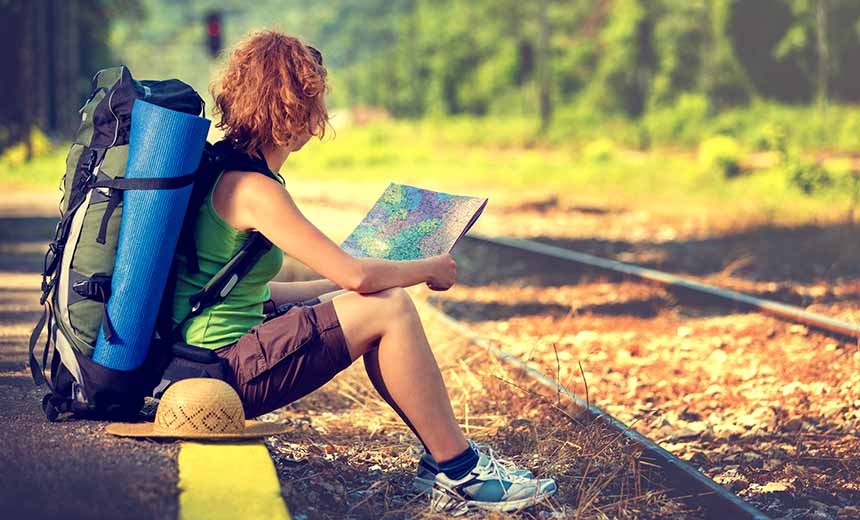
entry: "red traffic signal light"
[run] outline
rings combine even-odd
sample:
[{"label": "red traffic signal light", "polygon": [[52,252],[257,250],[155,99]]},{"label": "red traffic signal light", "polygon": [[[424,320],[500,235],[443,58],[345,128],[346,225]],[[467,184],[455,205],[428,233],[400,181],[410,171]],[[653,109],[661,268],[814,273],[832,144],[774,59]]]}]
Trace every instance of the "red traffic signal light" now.
[{"label": "red traffic signal light", "polygon": [[207,34],[211,37],[216,36],[220,36],[221,27],[220,22],[217,18],[213,18],[207,21]]},{"label": "red traffic signal light", "polygon": [[211,57],[215,57],[220,51],[222,47],[222,15],[220,11],[210,11],[206,16],[205,20],[206,24],[207,40],[207,46]]}]

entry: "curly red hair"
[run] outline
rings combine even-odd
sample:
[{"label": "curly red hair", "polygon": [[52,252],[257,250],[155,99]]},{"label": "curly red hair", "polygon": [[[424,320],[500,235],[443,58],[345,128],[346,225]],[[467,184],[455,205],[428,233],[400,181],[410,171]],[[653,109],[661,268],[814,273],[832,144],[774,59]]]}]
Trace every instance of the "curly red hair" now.
[{"label": "curly red hair", "polygon": [[329,118],[323,97],[327,89],[326,81],[327,73],[318,50],[293,37],[274,30],[262,30],[249,33],[233,47],[220,75],[209,87],[215,101],[215,113],[221,116],[216,126],[225,131],[225,137],[233,142],[236,147],[254,156],[260,156],[260,148],[265,145],[287,145],[295,135],[302,135],[306,132],[321,139],[324,135]]}]

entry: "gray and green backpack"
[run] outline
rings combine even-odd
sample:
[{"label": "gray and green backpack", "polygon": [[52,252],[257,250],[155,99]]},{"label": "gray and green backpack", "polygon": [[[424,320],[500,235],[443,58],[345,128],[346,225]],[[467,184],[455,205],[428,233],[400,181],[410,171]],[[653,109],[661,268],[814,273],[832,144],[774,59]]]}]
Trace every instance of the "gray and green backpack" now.
[{"label": "gray and green backpack", "polygon": [[[200,164],[194,174],[174,179],[125,179],[132,105],[136,99],[193,115],[204,115],[204,101],[192,87],[176,79],[136,81],[126,66],[100,70],[92,79],[92,90],[80,110],[81,123],[69,150],[62,182],[61,216],[44,258],[40,301],[44,310],[31,335],[29,345],[29,363],[34,382],[48,384],[49,392],[42,400],[43,411],[52,422],[67,413],[96,418],[129,418],[138,414],[147,396],[158,397],[171,382],[188,377],[224,377],[224,367],[213,351],[183,344],[178,332],[186,320],[228,297],[236,283],[272,245],[262,235],[253,232],[238,253],[191,300],[191,313],[176,326],[171,315],[176,262],[163,267],[172,271],[159,309],[144,310],[159,314],[147,359],[139,368],[129,371],[113,370],[91,361],[100,326],[108,339],[112,331],[107,309],[122,214],[122,193],[134,189],[176,189],[193,183],[192,193],[175,254],[184,256],[189,270],[197,271],[194,223],[199,207],[221,170],[240,169],[276,176],[263,161],[233,150],[227,143],[206,144]],[[36,346],[44,335],[41,357],[36,355]]]}]

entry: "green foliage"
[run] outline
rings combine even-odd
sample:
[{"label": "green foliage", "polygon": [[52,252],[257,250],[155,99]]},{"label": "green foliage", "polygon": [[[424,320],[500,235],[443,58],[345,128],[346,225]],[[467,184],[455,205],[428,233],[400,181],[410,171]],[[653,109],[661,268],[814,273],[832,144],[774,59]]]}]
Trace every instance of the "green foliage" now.
[{"label": "green foliage", "polygon": [[703,2],[663,2],[659,14],[655,16],[653,41],[658,62],[653,79],[650,100],[651,106],[660,107],[670,105],[679,94],[697,90],[702,70],[703,50],[707,37],[707,32],[702,30],[702,20],[706,18],[707,11]]},{"label": "green foliage", "polygon": [[[390,181],[416,184],[434,189],[484,194],[509,193],[513,195],[551,193],[569,194],[580,200],[606,200],[610,196],[615,203],[658,208],[686,206],[718,208],[722,211],[752,215],[759,212],[792,218],[802,218],[847,208],[851,203],[850,190],[844,188],[844,181],[833,172],[834,184],[810,197],[787,180],[785,169],[780,165],[727,179],[720,174],[703,176],[697,156],[687,152],[655,147],[645,152],[629,153],[623,143],[614,138],[625,128],[608,123],[597,132],[584,130],[577,147],[563,140],[558,144],[529,142],[535,123],[527,118],[478,118],[461,116],[456,118],[418,121],[390,120],[359,126],[340,126],[335,140],[313,141],[289,159],[283,171],[295,182],[353,179],[378,183],[381,189]],[[738,163],[743,156],[743,146],[737,143],[733,147]],[[594,136],[614,136],[611,140]],[[387,157],[383,162],[372,157]]]},{"label": "green foliage", "polygon": [[24,165],[28,159],[28,153],[33,157],[39,157],[45,155],[52,149],[52,144],[45,134],[34,126],[31,130],[29,140],[29,153],[27,144],[24,142],[19,142],[3,150],[0,154],[0,169],[17,169]]},{"label": "green foliage", "polygon": [[699,147],[699,162],[701,167],[707,171],[717,171],[726,178],[731,178],[741,174],[741,169],[740,164],[743,154],[740,144],[734,139],[730,137],[721,135],[712,137],[704,140]]},{"label": "green foliage", "polygon": [[643,117],[642,124],[651,140],[659,142],[680,142],[687,143],[695,141],[700,135],[709,122],[710,115],[710,106],[709,101],[705,96],[696,94],[682,94],[672,106],[652,109]]},{"label": "green foliage", "polygon": [[785,127],[778,123],[773,122],[769,122],[761,125],[755,138],[753,145],[756,149],[768,151],[776,151],[784,154],[788,144],[788,133]]},{"label": "green foliage", "polygon": [[589,86],[586,96],[587,101],[602,111],[608,112],[619,111],[630,116],[640,116],[644,110],[644,103],[648,88],[648,76],[655,65],[653,51],[648,34],[651,30],[646,7],[640,0],[617,0],[609,16],[607,24],[601,35],[603,51],[594,79]]},{"label": "green foliage", "polygon": [[[530,142],[535,123],[529,118],[473,118],[462,116],[453,120],[380,120],[363,126],[339,124],[336,137],[310,141],[299,153],[291,154],[282,171],[291,186],[312,182],[351,180],[377,184],[380,190],[393,180],[444,191],[479,194],[521,196],[526,192],[531,197],[562,193],[581,201],[610,199],[617,205],[664,211],[691,207],[700,212],[709,208],[726,213],[742,213],[752,219],[757,214],[797,220],[842,212],[852,204],[852,194],[858,187],[851,184],[850,164],[827,165],[834,184],[808,196],[788,181],[782,166],[753,171],[729,180],[717,175],[703,177],[695,157],[686,151],[660,148],[634,153],[625,152],[626,146],[615,138],[630,130],[617,122],[605,124],[606,135],[612,135],[614,154],[609,161],[594,161],[566,141],[559,144]],[[32,161],[13,168],[0,166],[0,184],[4,189],[24,187],[56,190],[64,168],[68,142],[57,146]],[[597,134],[583,130],[582,144],[592,142]]]},{"label": "green foliage", "polygon": [[[340,107],[363,105],[380,106],[396,116],[492,115],[537,117],[540,90],[548,90],[555,114],[574,111],[577,104],[599,113],[599,117],[647,118],[652,111],[663,111],[646,125],[640,140],[688,132],[669,121],[672,109],[688,110],[684,96],[704,96],[711,116],[750,102],[811,100],[816,59],[813,0],[620,0],[587,2],[492,0],[259,0],[251,4],[236,0],[134,0],[146,16],[131,16],[114,22],[110,44],[140,77],[182,77],[204,92],[212,69],[204,50],[202,16],[214,6],[224,10],[225,44],[232,44],[249,29],[274,26],[307,39],[322,50],[331,73],[330,105]],[[852,65],[860,51],[860,5],[854,0],[830,0],[832,64],[829,78],[835,100],[860,101],[860,70]],[[546,60],[548,76],[542,87],[540,60]],[[545,7],[547,23],[540,22]]]},{"label": "green foliage", "polygon": [[583,149],[583,155],[587,161],[597,164],[602,164],[607,163],[613,160],[617,153],[617,148],[615,144],[610,138],[602,137],[588,143]]},{"label": "green foliage", "polygon": [[797,187],[807,195],[811,195],[833,185],[834,181],[830,174],[818,164],[811,161],[795,158],[789,162],[784,166],[788,179],[791,184]]},{"label": "green foliage", "polygon": [[[423,120],[419,125],[394,120],[371,125],[326,152],[320,163],[343,172],[353,168],[390,168],[427,159],[444,146],[469,155],[468,148],[559,148],[594,168],[614,169],[624,162],[625,149],[701,148],[709,167],[728,177],[737,174],[743,150],[778,152],[781,164],[768,174],[774,179],[798,179],[789,185],[817,193],[835,190],[842,177],[821,166],[835,181],[828,188],[814,165],[803,163],[810,150],[831,149],[860,152],[860,111],[859,70],[852,64],[860,54],[860,4],[853,0],[830,0],[830,103],[826,109],[787,102],[811,101],[818,60],[814,0],[617,0],[584,2],[492,0],[258,0],[252,4],[238,0],[124,0],[133,14],[113,19],[110,46],[139,78],[180,77],[204,93],[217,66],[205,54],[202,18],[209,8],[223,8],[225,43],[228,47],[251,28],[275,27],[300,36],[323,50],[331,84],[328,102],[332,108],[369,106],[402,119]],[[540,135],[538,118],[541,94],[548,92],[554,118]],[[408,158],[389,143],[416,139]],[[355,144],[337,152],[343,142],[355,139]]]},{"label": "green foliage", "polygon": [[[860,4],[855,0],[829,0],[825,3],[818,0],[789,0],[782,2],[784,11],[778,24],[780,30],[773,36],[776,43],[772,48],[770,60],[764,60],[756,70],[759,74],[758,83],[767,90],[767,83],[778,99],[793,101],[812,101],[816,94],[824,94],[816,91],[816,75],[823,60],[828,70],[828,85],[839,96],[845,96],[848,90],[853,90],[860,76],[855,65],[860,46],[857,29],[860,16]],[[825,9],[823,13],[826,19],[827,33],[825,40],[827,51],[825,56],[819,56],[817,17],[819,7]],[[782,89],[792,89],[787,85],[778,86],[787,79],[797,86],[791,99],[782,93]]]},{"label": "green foliage", "polygon": [[65,170],[65,162],[69,143],[51,144],[40,137],[34,140],[34,154],[30,160],[25,161],[23,155],[20,151],[15,151],[19,145],[6,150],[0,159],[0,187],[7,188],[27,187],[43,189],[57,189]]}]

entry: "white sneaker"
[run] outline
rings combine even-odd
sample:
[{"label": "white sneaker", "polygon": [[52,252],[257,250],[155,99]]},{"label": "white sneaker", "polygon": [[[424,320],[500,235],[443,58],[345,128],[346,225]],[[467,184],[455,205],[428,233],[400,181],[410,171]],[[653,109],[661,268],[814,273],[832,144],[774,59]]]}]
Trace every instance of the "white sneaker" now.
[{"label": "white sneaker", "polygon": [[470,509],[480,509],[501,512],[514,512],[536,504],[545,500],[558,490],[554,479],[542,479],[528,478],[517,475],[509,463],[501,464],[490,447],[471,444],[479,452],[479,461],[475,468],[461,479],[457,480],[450,479],[442,472],[437,473],[431,492],[431,510],[457,516],[468,513]]},{"label": "white sneaker", "polygon": [[[422,493],[430,491],[435,480],[435,476],[439,472],[438,465],[429,453],[424,452],[420,458],[417,465],[416,474],[412,485],[414,490]],[[513,462],[496,457],[496,460],[507,472],[523,478],[532,479],[534,474],[529,470],[516,468]],[[473,441],[469,440],[470,445],[477,450],[490,447],[483,445],[477,445]]]}]

